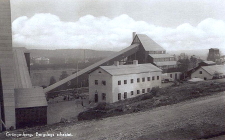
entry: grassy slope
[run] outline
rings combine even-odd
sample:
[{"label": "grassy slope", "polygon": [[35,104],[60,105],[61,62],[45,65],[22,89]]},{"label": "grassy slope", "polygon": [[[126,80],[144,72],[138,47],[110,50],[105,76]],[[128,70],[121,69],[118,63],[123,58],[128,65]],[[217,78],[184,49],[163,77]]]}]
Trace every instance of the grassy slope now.
[{"label": "grassy slope", "polygon": [[120,101],[112,104],[109,104],[101,103],[96,107],[87,111],[83,112],[78,115],[78,120],[87,120],[98,119],[113,116],[121,115],[135,112],[148,110],[154,108],[161,106],[179,103],[180,102],[188,100],[195,98],[201,97],[214,94],[217,92],[225,91],[225,79],[220,79],[222,80],[213,80],[194,83],[185,82],[185,83],[176,86],[166,87],[168,88],[154,89],[151,93],[147,93],[134,98],[128,99],[124,101]]}]

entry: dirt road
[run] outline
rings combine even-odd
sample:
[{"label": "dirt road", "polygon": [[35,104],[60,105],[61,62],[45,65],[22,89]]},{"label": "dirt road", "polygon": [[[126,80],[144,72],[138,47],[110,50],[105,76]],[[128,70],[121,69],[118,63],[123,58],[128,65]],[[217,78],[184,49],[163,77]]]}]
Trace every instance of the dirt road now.
[{"label": "dirt road", "polygon": [[[218,133],[225,130],[225,93],[222,93],[215,95],[201,98],[173,105],[157,108],[153,110],[120,116],[102,119],[102,120],[82,122],[65,128],[61,128],[57,130],[48,131],[49,134],[54,134],[54,137],[37,137],[35,136],[29,139],[46,139],[59,140],[63,139],[68,140],[131,140],[131,139],[135,140],[142,139],[140,140],[164,139],[168,140],[169,139],[174,140],[199,138],[200,137]],[[70,133],[73,135],[72,137],[56,136],[59,132],[64,133]],[[27,139],[29,138],[21,138],[23,139]]]}]

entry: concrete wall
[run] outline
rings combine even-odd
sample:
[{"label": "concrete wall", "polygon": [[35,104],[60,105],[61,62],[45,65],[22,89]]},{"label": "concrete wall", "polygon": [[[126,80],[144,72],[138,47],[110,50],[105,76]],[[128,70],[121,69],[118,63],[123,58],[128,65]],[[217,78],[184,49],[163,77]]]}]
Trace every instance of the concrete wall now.
[{"label": "concrete wall", "polygon": [[[213,77],[214,76],[210,74],[203,69],[201,68],[197,69],[196,71],[191,74],[191,78],[198,78],[205,79],[206,77],[206,81],[208,79],[212,79]],[[200,74],[200,72],[201,70],[202,74]]]},{"label": "concrete wall", "polygon": [[4,106],[1,111],[3,113],[4,111],[4,117],[3,119],[5,122],[7,129],[12,126],[15,128],[15,107],[14,88],[15,85],[14,80],[14,65],[12,47],[12,40],[11,21],[11,20],[10,0],[0,0],[0,63],[2,86],[2,91],[4,103]]}]

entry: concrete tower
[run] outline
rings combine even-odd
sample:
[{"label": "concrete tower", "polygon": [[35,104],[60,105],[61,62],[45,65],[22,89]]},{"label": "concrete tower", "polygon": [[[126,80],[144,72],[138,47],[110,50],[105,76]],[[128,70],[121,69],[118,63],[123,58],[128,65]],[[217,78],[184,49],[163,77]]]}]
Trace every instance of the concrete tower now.
[{"label": "concrete tower", "polygon": [[31,83],[29,72],[29,54],[25,48],[12,48],[12,42],[11,19],[10,0],[0,0],[0,131],[11,128],[19,128],[30,127],[38,125],[43,125],[47,124],[47,103],[44,92],[43,93],[43,88],[39,87],[33,87]]},{"label": "concrete tower", "polygon": [[[0,85],[0,102],[1,102],[0,106],[0,111],[1,117],[0,115],[1,120],[5,123],[6,129],[10,128],[12,125],[15,129],[15,103],[14,90],[15,86],[14,73],[14,63],[12,47],[12,41],[11,20],[10,0],[0,0]],[[2,129],[0,126],[0,130]]]},{"label": "concrete tower", "polygon": [[222,63],[220,61],[220,52],[218,48],[211,48],[210,50],[209,48],[209,53],[207,59],[208,61],[212,61],[217,63],[218,64]]}]

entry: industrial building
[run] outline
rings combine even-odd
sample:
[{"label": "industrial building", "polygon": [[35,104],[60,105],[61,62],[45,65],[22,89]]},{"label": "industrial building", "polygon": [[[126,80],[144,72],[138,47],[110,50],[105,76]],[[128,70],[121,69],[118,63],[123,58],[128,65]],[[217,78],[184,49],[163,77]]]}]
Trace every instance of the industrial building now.
[{"label": "industrial building", "polygon": [[22,48],[12,49],[12,40],[11,21],[10,0],[1,0],[0,3],[0,131],[5,130],[18,128],[22,128],[32,126],[47,124],[47,102],[42,88],[38,87],[33,87],[31,83],[29,72],[30,60],[30,56],[26,49]]},{"label": "industrial building", "polygon": [[[181,74],[181,72],[179,72],[179,68],[177,66],[177,62],[174,56],[167,54],[165,49],[163,48],[146,35],[144,34],[139,34],[133,33],[133,38],[132,42],[130,46],[114,54],[113,54],[106,58],[94,64],[89,66],[84,69],[79,71],[56,83],[44,89],[45,93],[52,92],[63,89],[68,89],[72,88],[77,87],[81,84],[81,82],[88,81],[88,77],[88,73],[95,70],[100,66],[109,66],[114,64],[114,61],[119,61],[119,64],[124,65],[132,64],[134,60],[138,60],[139,64],[151,63],[152,64],[162,69],[162,73],[173,80],[179,79]],[[88,87],[88,83],[89,82],[85,82],[87,83],[85,86]],[[70,81],[69,87],[67,83],[69,82]]]},{"label": "industrial building", "polygon": [[112,103],[120,100],[124,100],[128,98],[136,97],[137,96],[145,93],[150,92],[153,87],[161,87],[161,78],[162,70],[150,63],[146,64],[138,64],[138,60],[134,60],[134,64],[124,65],[119,65],[119,61],[115,61],[115,64],[111,66],[100,66],[100,67],[89,74],[89,100],[92,102],[103,102]]},{"label": "industrial building", "polygon": [[208,58],[207,56],[207,61],[212,61],[217,63],[218,64],[222,63],[220,61],[220,52],[218,48],[211,48],[210,50],[209,48]]}]

